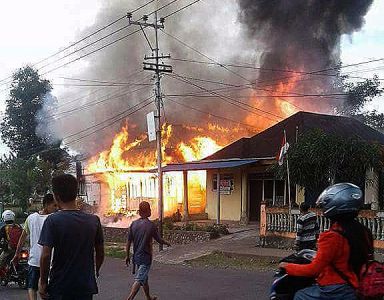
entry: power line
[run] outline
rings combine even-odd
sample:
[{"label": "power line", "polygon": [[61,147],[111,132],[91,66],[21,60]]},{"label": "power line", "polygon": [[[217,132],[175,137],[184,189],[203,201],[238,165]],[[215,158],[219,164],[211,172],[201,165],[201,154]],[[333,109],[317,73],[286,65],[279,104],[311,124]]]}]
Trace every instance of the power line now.
[{"label": "power line", "polygon": [[[94,32],[69,45],[65,47],[65,48],[58,51],[39,61],[31,66],[35,66],[69,49],[86,40],[100,32],[110,27],[120,21],[126,18],[126,15],[124,15],[104,26],[100,28]],[[131,12],[133,13],[138,11],[152,3],[156,1],[157,0],[151,0],[146,3],[140,6]],[[13,77],[12,76],[12,75],[0,80],[0,83]]]},{"label": "power line", "polygon": [[110,82],[112,83],[98,84],[64,84],[66,83],[60,84],[61,83],[51,85],[55,86],[74,87],[114,87],[133,86],[152,86],[152,84],[144,84],[146,83],[141,84],[123,83],[117,83]]},{"label": "power line", "polygon": [[[308,72],[286,69],[276,69],[260,67],[254,66],[250,64],[246,64],[224,63],[218,63],[203,61],[189,59],[185,59],[172,57],[170,59],[174,61],[190,63],[209,65],[221,67],[224,66],[238,68],[257,70],[281,73],[292,73],[302,75],[308,75],[319,76],[338,77],[339,75],[340,74],[318,73]],[[369,78],[357,76],[348,76],[349,78],[358,79],[369,79]],[[357,73],[362,71],[351,71],[351,73]],[[384,78],[379,78],[379,80],[384,80]],[[372,69],[375,70],[377,69]]]},{"label": "power line", "polygon": [[[274,122],[284,119],[284,117],[278,115],[271,112],[266,111],[248,104],[237,100],[231,97],[230,97],[213,92],[190,81],[186,80],[174,73],[174,75],[167,75],[172,77],[175,79],[189,84],[207,92],[213,95],[215,95],[222,100],[236,107],[257,115],[264,118],[268,119]],[[248,107],[265,114],[257,113],[246,108],[244,107]],[[264,115],[264,114],[270,115],[277,119],[273,119],[269,117]]]},{"label": "power line", "polygon": [[[254,96],[261,97],[271,98],[282,97],[296,98],[309,97],[314,97],[333,96],[345,96],[349,94],[345,93],[339,93],[317,94],[301,94],[293,93],[295,94],[288,93],[287,94],[281,95],[256,95]],[[227,83],[221,81],[217,81],[199,78],[196,78],[183,75],[179,75],[185,79],[188,79],[201,82],[210,83],[227,86],[230,87],[242,88],[243,87],[248,89],[257,90],[257,88],[256,88],[251,85],[239,85]],[[273,92],[275,91],[270,90],[266,90],[269,92]],[[265,89],[261,89],[261,90],[265,91]],[[194,94],[198,96],[198,93]]]},{"label": "power line", "polygon": [[[134,31],[115,40],[108,43],[107,44],[92,51],[73,60],[61,65],[42,74],[43,75],[54,71],[58,69],[68,65],[72,63],[90,55],[103,49],[120,41],[141,31],[141,29],[137,29],[139,30]],[[164,5],[156,10],[150,13],[149,15],[151,15],[157,12],[174,3],[175,2],[180,1],[178,0],[174,0],[169,3]],[[139,20],[143,19],[143,17],[139,19]]]},{"label": "power line", "polygon": [[[219,63],[215,60],[200,51],[189,45],[184,42],[178,38],[162,30],[163,33],[179,42],[181,44],[189,49],[190,49],[202,56],[215,63],[219,65],[229,72],[253,85],[254,83],[247,78],[240,74],[232,70],[226,66]],[[304,110],[302,108],[291,102],[283,98],[276,98],[279,100],[287,103],[295,107],[300,110]],[[256,89],[260,89],[263,90],[263,89],[259,87]],[[271,92],[272,91],[266,90],[267,92]]]},{"label": "power line", "polygon": [[[140,29],[139,29],[115,40],[111,42],[107,43],[107,44],[92,51],[79,57],[61,65],[45,72],[40,75],[45,75],[52,72],[57,70],[79,60],[99,51],[122,40],[142,30]],[[150,15],[151,15],[178,1],[180,0],[173,0],[154,11],[149,14]],[[88,45],[89,46],[95,43],[95,42],[92,43]],[[86,46],[85,46],[81,48],[81,50],[85,48]],[[6,90],[8,89],[3,89],[5,90],[0,91],[1,92]],[[77,53],[80,50],[76,50]],[[75,52],[71,53],[74,54],[74,53]]]},{"label": "power line", "polygon": [[[153,96],[152,94],[151,96],[147,98],[139,103],[118,114],[99,123],[84,129],[80,131],[67,136],[63,139],[67,139],[75,136],[90,130],[99,126],[106,123],[109,123],[104,126],[100,128],[97,128],[97,130],[90,132],[83,136],[74,140],[65,143],[70,144],[71,144],[76,142],[97,132],[125,118],[142,109],[147,106],[153,102],[152,99],[149,103],[143,104],[154,97]],[[136,107],[137,107],[141,106],[129,114],[125,114]]]},{"label": "power line", "polygon": [[[106,38],[111,36],[130,26],[126,25],[126,26],[122,27],[103,37],[99,38],[99,39],[88,44],[62,57],[39,68],[41,69],[60,61],[80,51],[105,39]],[[69,62],[61,65],[60,66],[42,74],[43,75],[54,71],[69,64],[79,60],[87,56],[105,48],[121,40],[126,38],[131,35],[137,33],[133,31],[133,33],[126,35],[91,52],[85,55],[80,56],[80,57]],[[50,58],[70,48],[84,40],[92,36],[96,33],[93,33],[79,41],[72,44],[64,49],[57,52],[49,57]],[[180,0],[174,0],[169,3],[165,5],[150,13],[150,15]],[[136,12],[140,9],[157,0],[152,0],[143,5],[131,12],[131,13]],[[127,17],[125,14],[124,16],[113,22],[103,27],[107,28],[119,21]],[[40,63],[48,59],[48,58],[38,62]],[[97,33],[101,31],[104,29],[101,29],[97,31]],[[6,79],[13,77],[11,76]],[[4,83],[7,84],[9,83]]]},{"label": "power line", "polygon": [[[304,109],[293,103],[287,100],[280,97],[273,97],[281,101],[286,102],[298,109],[300,110],[304,110]],[[256,88],[247,85],[246,88],[254,90],[258,88]],[[179,76],[184,78],[185,79],[189,79],[180,75]],[[197,79],[200,81],[205,81],[202,79]],[[234,87],[238,87],[236,86],[234,85]],[[191,79],[194,80],[194,78]],[[213,81],[208,81],[211,82]],[[269,91],[272,92],[274,91]]]},{"label": "power line", "polygon": [[[76,98],[65,102],[60,105],[56,106],[51,109],[48,109],[47,112],[54,111],[58,110],[58,109],[66,106],[75,102],[78,102],[83,99],[91,96],[104,89],[102,88],[100,88],[98,89],[86,94],[86,95],[79,97]],[[126,79],[131,78],[131,77],[141,73],[143,72],[143,70],[139,70],[127,76]],[[111,95],[111,93],[104,94],[106,95],[101,96],[102,98],[107,97]],[[151,76],[146,75],[142,80],[146,80],[146,79]]]},{"label": "power line", "polygon": [[248,127],[255,128],[253,129],[261,130],[261,128],[257,127],[238,121],[222,116],[214,114],[210,112],[204,111],[188,105],[186,105],[172,99],[168,98],[168,96],[166,96],[168,100],[179,105],[195,111],[211,116],[216,118],[225,120],[233,123],[242,125]]},{"label": "power line", "polygon": [[135,34],[141,30],[139,29],[121,37],[111,42],[107,43],[107,44],[79,57],[61,65],[50,70],[41,74],[41,75],[45,75],[52,72],[57,70],[70,64],[86,57],[112,45],[126,38]]},{"label": "power line", "polygon": [[[106,102],[115,99],[122,97],[127,95],[127,92],[132,93],[136,92],[145,88],[146,87],[141,87],[141,88],[131,91],[129,91],[129,89],[124,92],[120,92],[116,94],[108,95],[104,96],[101,100],[83,105],[63,112],[60,112],[56,114],[49,117],[49,120],[55,121],[56,120],[61,119],[65,117],[69,114],[83,110]],[[122,90],[127,89],[126,87]]]},{"label": "power line", "polygon": [[164,17],[164,19],[165,19],[173,15],[178,13],[187,8],[195,4],[196,3],[201,1],[202,0],[197,0],[177,10],[176,11],[169,14]]}]

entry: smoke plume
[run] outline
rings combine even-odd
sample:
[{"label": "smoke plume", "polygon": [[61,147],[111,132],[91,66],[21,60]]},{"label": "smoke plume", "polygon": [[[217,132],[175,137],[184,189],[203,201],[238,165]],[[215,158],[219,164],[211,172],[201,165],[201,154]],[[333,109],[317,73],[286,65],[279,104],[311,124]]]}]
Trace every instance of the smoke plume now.
[{"label": "smoke plume", "polygon": [[[229,99],[235,99],[280,116],[281,112],[277,107],[281,99],[262,98],[273,93],[280,83],[286,83],[293,74],[282,70],[295,70],[310,72],[335,67],[340,61],[340,37],[360,29],[372,0],[326,0],[240,0],[236,1],[211,0],[200,2],[166,19],[165,31],[220,63],[232,63],[250,66],[249,68],[225,68],[219,65],[200,64],[180,61],[185,60],[211,61],[160,31],[160,51],[165,54],[170,53],[175,60],[164,61],[173,66],[174,74],[201,80],[187,79],[192,85],[168,76],[163,76],[162,81],[165,120],[177,127],[181,125],[203,126],[212,121],[228,128],[236,126],[224,118],[238,120],[255,127],[245,127],[249,135],[280,120],[272,115],[257,111],[249,107],[241,108]],[[152,54],[142,33],[137,33],[83,59],[80,71],[68,77],[119,83],[121,85],[92,87],[69,87],[58,97],[59,107],[54,111],[55,119],[51,125],[59,139],[63,139],[72,148],[84,153],[94,154],[109,147],[113,136],[127,121],[131,135],[139,135],[146,131],[145,114],[155,108],[153,104],[117,122],[99,124],[136,105],[153,94],[153,73],[141,72],[144,55]],[[94,24],[80,34],[79,39],[93,32],[128,12],[142,5],[142,0],[105,0]],[[330,76],[301,76],[292,88],[297,93],[321,93],[331,90],[334,78]],[[333,100],[315,101],[288,99],[298,109],[317,111],[329,111]],[[115,40],[139,28],[131,26],[85,50],[81,54],[94,50],[101,45]],[[164,0],[148,6],[133,15],[134,21],[171,1]],[[181,0],[161,10],[158,17],[165,16],[192,2]],[[198,86],[211,90],[217,90],[226,97],[214,97],[205,91],[205,98],[184,96],[190,94],[204,92]],[[241,86],[253,84],[255,91],[245,88],[235,89],[206,80]],[[219,119],[175,103],[170,100],[224,117]],[[129,24],[125,18],[106,31],[102,35]],[[229,134],[227,143],[247,134],[243,132],[237,136]],[[152,30],[147,29],[146,33],[153,46],[154,36]],[[178,132],[181,141],[187,134]],[[67,79],[64,83],[79,83]],[[149,22],[153,22],[153,15],[149,15]],[[282,91],[280,86],[278,93],[293,91]],[[146,86],[137,84],[151,84]]]},{"label": "smoke plume", "polygon": [[[269,1],[261,0],[238,0],[240,7],[240,21],[246,25],[250,37],[254,37],[260,42],[263,49],[263,53],[260,60],[261,68],[266,70],[260,72],[258,79],[259,84],[263,85],[270,82],[278,81],[284,74],[267,70],[296,70],[306,72],[316,72],[336,67],[340,62],[340,39],[343,34],[350,34],[360,29],[364,23],[364,17],[374,0],[351,0],[347,1],[331,0],[324,1],[316,0],[273,0]],[[318,73],[317,79],[301,83],[301,91],[325,91],[330,88],[333,76],[322,76]],[[327,74],[336,72],[327,72]]]}]

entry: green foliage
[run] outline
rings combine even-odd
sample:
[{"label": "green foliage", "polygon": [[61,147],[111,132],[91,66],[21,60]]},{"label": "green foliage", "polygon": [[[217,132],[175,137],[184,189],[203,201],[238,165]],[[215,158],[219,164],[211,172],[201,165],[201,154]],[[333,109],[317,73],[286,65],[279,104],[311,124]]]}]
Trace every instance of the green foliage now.
[{"label": "green foliage", "polygon": [[126,253],[125,244],[123,243],[106,243],[105,248],[105,254],[106,256],[116,258],[123,259],[126,257]]},{"label": "green foliage", "polygon": [[48,80],[42,80],[36,70],[28,66],[18,70],[13,76],[13,81],[11,85],[10,95],[6,102],[6,109],[4,119],[0,126],[3,141],[7,144],[10,149],[19,156],[29,156],[39,150],[45,149],[46,141],[42,138],[37,136],[36,132],[37,124],[36,115],[42,108],[46,94],[52,90],[51,86]]},{"label": "green foliage", "polygon": [[371,79],[367,79],[363,81],[355,83],[347,82],[344,80],[343,84],[343,88],[347,94],[347,96],[344,102],[343,107],[341,113],[347,115],[352,115],[352,116],[360,114],[366,104],[372,101],[375,97],[379,96],[383,93],[383,89],[380,86],[380,81],[376,75]]},{"label": "green foliage", "polygon": [[54,144],[50,144],[49,136],[43,138],[37,135],[38,124],[45,124],[39,113],[45,105],[52,107],[55,105],[55,99],[47,96],[52,89],[48,80],[41,79],[37,71],[31,67],[27,66],[18,70],[14,75],[9,97],[6,102],[6,109],[4,118],[0,126],[1,135],[3,140],[11,150],[12,154],[7,157],[3,157],[0,161],[0,196],[4,202],[14,203],[26,210],[29,198],[34,198],[45,193],[49,190],[52,177],[58,173],[62,173],[69,167],[70,157],[66,151],[60,148],[60,141]]},{"label": "green foliage", "polygon": [[46,193],[50,189],[51,179],[57,173],[62,173],[63,171],[58,169],[54,169],[51,163],[43,160],[36,156],[33,156],[27,159],[19,158],[11,155],[11,156],[2,158],[0,161],[0,195],[3,200],[8,203],[13,203],[19,205],[25,211],[28,206],[28,202],[29,198],[35,198]]},{"label": "green foliage", "polygon": [[346,98],[336,109],[338,113],[355,118],[372,127],[379,130],[384,130],[384,114],[374,110],[370,111],[367,111],[366,104],[370,103],[374,98],[383,95],[384,90],[381,86],[379,78],[375,75],[372,79],[367,79],[363,81],[354,83],[348,81],[348,76],[344,76],[340,77],[339,88],[343,90],[346,94]]},{"label": "green foliage", "polygon": [[[348,139],[333,135],[329,135],[320,130],[314,130],[299,137],[299,141],[288,150],[291,182],[302,186],[309,191],[317,193],[330,184],[337,182],[351,182],[360,186],[364,186],[366,170],[370,168],[381,169],[381,163],[382,153],[379,146],[355,139]],[[278,171],[281,176],[285,176],[286,167],[279,167]]]}]

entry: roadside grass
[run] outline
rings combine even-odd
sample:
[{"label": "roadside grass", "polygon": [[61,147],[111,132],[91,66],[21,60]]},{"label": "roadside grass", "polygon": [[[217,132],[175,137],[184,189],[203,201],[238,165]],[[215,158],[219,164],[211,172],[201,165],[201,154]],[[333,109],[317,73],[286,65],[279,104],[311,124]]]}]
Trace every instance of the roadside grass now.
[{"label": "roadside grass", "polygon": [[115,258],[124,259],[126,256],[125,244],[123,243],[106,243],[105,246],[105,254],[106,256]]},{"label": "roadside grass", "polygon": [[214,252],[208,255],[203,256],[196,259],[184,261],[188,266],[195,267],[211,268],[226,269],[231,269],[253,271],[269,271],[276,270],[278,264],[279,258],[275,257],[251,256],[231,254],[218,251],[214,251]]}]

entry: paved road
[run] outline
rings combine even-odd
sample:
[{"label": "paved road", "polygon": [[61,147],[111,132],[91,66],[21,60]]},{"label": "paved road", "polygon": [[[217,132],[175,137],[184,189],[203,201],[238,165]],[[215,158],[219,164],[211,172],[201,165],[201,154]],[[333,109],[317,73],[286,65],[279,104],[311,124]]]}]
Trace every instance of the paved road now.
[{"label": "paved road", "polygon": [[[151,273],[150,282],[151,287],[160,300],[222,300],[241,300],[266,299],[271,277],[271,273],[261,272],[249,272],[233,270],[202,269],[192,268],[180,265],[167,265],[155,263]],[[105,300],[125,300],[130,286],[132,282],[132,276],[129,271],[123,265],[122,260],[107,258],[100,279],[100,294],[94,299]],[[0,288],[0,300],[19,300],[26,299],[25,292],[15,287]],[[139,293],[138,300],[144,300],[142,292]]]}]

